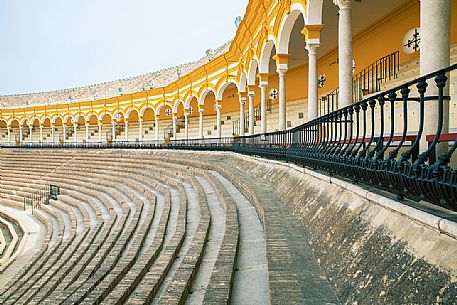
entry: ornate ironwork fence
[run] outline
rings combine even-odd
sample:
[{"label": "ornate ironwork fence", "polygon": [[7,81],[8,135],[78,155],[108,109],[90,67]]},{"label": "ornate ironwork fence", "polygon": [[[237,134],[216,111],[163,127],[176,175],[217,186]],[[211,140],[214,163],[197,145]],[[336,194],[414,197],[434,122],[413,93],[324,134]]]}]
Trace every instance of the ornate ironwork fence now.
[{"label": "ornate ironwork fence", "polygon": [[[199,149],[221,149],[270,158],[281,159],[349,178],[356,182],[364,182],[398,195],[399,199],[406,197],[416,200],[425,200],[450,209],[457,210],[457,169],[451,166],[451,159],[456,156],[457,134],[443,129],[445,104],[450,102],[450,97],[444,94],[446,88],[449,84],[447,74],[451,71],[457,69],[457,65],[453,65],[448,68],[430,74],[393,89],[379,93],[357,103],[332,112],[290,130],[243,137],[234,137],[228,146],[229,139],[216,139],[212,141],[176,141],[171,144],[176,148]],[[425,103],[434,103],[437,109],[436,130],[435,134],[425,134]],[[426,147],[420,153],[420,147]]]},{"label": "ornate ironwork fence", "polygon": [[365,96],[373,93],[381,91],[381,84],[384,82],[395,79],[399,70],[399,51],[395,52],[390,54],[379,59],[366,68],[355,75],[353,79],[353,101],[358,102]]},{"label": "ornate ironwork fence", "polygon": [[32,210],[32,214],[34,209],[41,209],[41,205],[44,204],[49,204],[49,199],[51,199],[50,194],[51,196],[51,186],[47,185],[43,186],[42,186],[38,189],[32,193],[28,194],[27,194],[23,197],[24,207],[24,211],[26,208],[26,206],[31,206]]},{"label": "ornate ironwork fence", "polygon": [[321,96],[318,102],[319,104],[318,111],[318,115],[321,116],[325,115],[338,109],[338,98],[339,90],[338,88],[323,96]]},{"label": "ornate ironwork fence", "polygon": [[[400,199],[407,197],[416,200],[424,200],[457,211],[457,152],[457,133],[450,133],[446,128],[446,119],[444,115],[451,97],[444,94],[450,86],[447,75],[452,71],[457,70],[457,63],[449,67],[383,92],[373,94],[369,98],[341,109],[336,110],[295,128],[285,131],[239,137],[182,140],[172,141],[166,144],[162,142],[118,142],[110,144],[102,143],[78,143],[63,145],[24,143],[19,147],[42,148],[155,148],[234,151],[240,153],[284,160],[352,179],[355,182],[363,182],[396,194]],[[437,121],[426,122],[426,103],[436,105]],[[435,124],[435,133],[425,134],[426,124]]]}]

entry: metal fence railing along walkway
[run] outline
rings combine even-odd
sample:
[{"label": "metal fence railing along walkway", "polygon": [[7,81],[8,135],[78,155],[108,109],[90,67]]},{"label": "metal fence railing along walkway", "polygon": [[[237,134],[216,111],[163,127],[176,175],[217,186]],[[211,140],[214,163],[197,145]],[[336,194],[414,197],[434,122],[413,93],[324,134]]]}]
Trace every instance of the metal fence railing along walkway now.
[{"label": "metal fence railing along walkway", "polygon": [[[334,175],[346,177],[356,182],[362,182],[396,194],[401,199],[405,197],[415,200],[423,200],[457,211],[457,168],[451,164],[451,160],[457,161],[457,133],[451,133],[445,129],[444,107],[450,100],[450,96],[445,96],[445,90],[449,85],[448,74],[457,69],[457,64],[449,67],[383,92],[377,93],[359,102],[326,114],[302,125],[285,131],[239,137],[179,140],[166,143],[162,141],[97,143],[68,143],[64,145],[56,145],[40,143],[24,143],[20,148],[116,148],[221,150],[278,159],[329,172]],[[434,103],[438,109],[434,132],[426,134],[426,124],[431,125],[426,119],[426,103]]]},{"label": "metal fence railing along walkway", "polygon": [[[449,84],[447,74],[457,69],[457,64],[417,79],[387,91],[379,93],[357,103],[332,112],[295,128],[285,131],[234,138],[231,143],[227,145],[227,139],[217,139],[210,143],[196,140],[188,141],[177,141],[172,143],[176,148],[199,149],[228,149],[241,153],[279,159],[326,171],[336,175],[348,177],[356,182],[363,182],[396,194],[400,199],[407,197],[416,200],[425,200],[450,209],[457,210],[457,169],[451,166],[451,159],[456,158],[457,134],[443,129],[445,104],[450,102],[450,96],[444,95],[444,90]],[[437,108],[436,131],[432,134],[425,134],[426,116],[425,103],[435,103]],[[413,108],[418,112],[418,124],[414,124],[410,121],[415,119]],[[419,154],[421,143],[429,145]]]}]

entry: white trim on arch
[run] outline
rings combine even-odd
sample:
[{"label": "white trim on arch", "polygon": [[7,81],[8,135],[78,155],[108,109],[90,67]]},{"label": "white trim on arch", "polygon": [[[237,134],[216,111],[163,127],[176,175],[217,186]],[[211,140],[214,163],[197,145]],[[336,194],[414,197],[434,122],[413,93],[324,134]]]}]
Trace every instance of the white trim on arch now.
[{"label": "white trim on arch", "polygon": [[262,50],[259,68],[259,72],[262,73],[269,73],[269,65],[272,54],[273,46],[277,50],[274,40],[269,40],[264,43]]},{"label": "white trim on arch", "polygon": [[230,84],[234,84],[237,88],[237,90],[239,90],[239,86],[235,81],[229,80],[219,87],[216,97],[216,100],[220,100],[219,101],[223,99],[223,94],[225,90]]}]

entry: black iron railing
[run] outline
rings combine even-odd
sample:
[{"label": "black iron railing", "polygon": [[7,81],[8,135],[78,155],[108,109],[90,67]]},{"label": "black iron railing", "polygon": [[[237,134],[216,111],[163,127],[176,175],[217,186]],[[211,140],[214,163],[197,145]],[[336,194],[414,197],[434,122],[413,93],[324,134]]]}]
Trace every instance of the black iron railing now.
[{"label": "black iron railing", "polygon": [[121,135],[125,130],[125,123],[122,121],[118,121],[117,123],[116,121],[115,128],[115,137],[117,137]]},{"label": "black iron railing", "polygon": [[353,102],[358,102],[362,100],[364,96],[381,91],[381,83],[391,80],[396,79],[399,69],[399,50],[393,53],[379,59],[375,62],[360,72],[355,75],[353,79]]},{"label": "black iron railing", "polygon": [[[240,123],[239,119],[237,119],[232,122],[232,136],[236,136],[240,135]],[[256,120],[257,121],[261,120],[261,105],[260,105],[254,108],[254,125]],[[267,112],[271,112],[272,108],[272,101],[273,100],[269,99],[266,102],[266,110]],[[245,132],[247,131],[249,124],[249,116],[248,112],[245,112]]]},{"label": "black iron railing", "polygon": [[51,189],[49,185],[45,185],[40,187],[32,193],[28,194],[27,194],[23,197],[24,209],[25,211],[27,206],[30,206],[32,210],[32,214],[35,209],[41,209],[41,205],[44,204],[49,204],[49,201],[51,193]]},{"label": "black iron railing", "polygon": [[[185,118],[183,114],[182,116],[178,117],[176,121],[176,129],[177,133],[179,133],[181,128],[184,128],[185,124]],[[164,138],[172,138],[173,136],[173,124],[175,123],[171,123],[171,124],[164,128]]]},{"label": "black iron railing", "polygon": [[[232,122],[232,135],[235,136],[239,136],[240,134],[240,119],[238,118]],[[244,126],[245,132],[247,131],[249,124],[249,114],[250,113],[246,112],[244,114]]]},{"label": "black iron railing", "polygon": [[[258,105],[254,110],[254,117],[256,121],[259,121],[261,118],[261,105]],[[269,98],[266,102],[266,110],[267,112],[271,112],[272,108],[272,100],[270,99]]]},{"label": "black iron railing", "polygon": [[[133,142],[99,143],[80,143],[60,145],[25,143],[19,147],[44,148],[155,148],[206,150],[221,150],[278,159],[329,172],[330,174],[346,177],[357,183],[362,182],[397,194],[400,199],[406,197],[416,200],[424,200],[457,211],[457,146],[457,133],[450,133],[445,127],[445,104],[450,102],[450,97],[445,95],[449,83],[447,75],[457,69],[456,64],[447,68],[409,82],[395,88],[375,94],[359,102],[327,114],[295,128],[285,131],[239,137],[181,140],[172,141],[166,144],[156,141],[137,143]],[[425,121],[426,105],[436,105],[437,119]],[[426,135],[426,125],[434,124],[435,131]]]},{"label": "black iron railing", "polygon": [[339,87],[331,92],[323,96],[321,96],[318,102],[319,103],[318,108],[318,115],[321,116],[332,112],[338,109],[338,101]]},{"label": "black iron railing", "polygon": [[[364,96],[378,92],[381,90],[381,86],[384,82],[392,80],[397,78],[400,64],[399,57],[399,51],[390,54],[379,59],[353,77],[353,103],[361,101]],[[337,88],[329,93],[320,97],[318,108],[318,115],[322,116],[332,112],[338,109],[338,97],[339,89]]]},{"label": "black iron railing", "polygon": [[[448,68],[441,70],[387,91],[379,93],[357,103],[335,111],[287,131],[232,138],[228,145],[229,139],[217,139],[210,141],[176,141],[171,144],[177,148],[205,150],[218,148],[247,154],[279,159],[326,171],[332,174],[347,177],[357,183],[363,182],[397,194],[399,199],[406,197],[416,200],[425,200],[450,209],[457,210],[457,169],[451,165],[451,159],[456,163],[457,134],[443,129],[445,103],[449,103],[450,97],[444,94],[444,88],[449,85],[447,74],[451,71],[457,69],[457,65],[453,65]],[[436,128],[434,134],[425,134],[426,118],[425,103],[435,103],[439,115],[433,123]],[[418,112],[418,124],[411,123],[414,111]]]}]

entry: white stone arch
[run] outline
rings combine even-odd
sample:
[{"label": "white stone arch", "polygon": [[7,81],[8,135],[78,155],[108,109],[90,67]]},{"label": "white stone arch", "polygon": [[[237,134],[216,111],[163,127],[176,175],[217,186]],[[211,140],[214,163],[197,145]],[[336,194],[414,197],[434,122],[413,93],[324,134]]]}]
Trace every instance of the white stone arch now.
[{"label": "white stone arch", "polygon": [[269,66],[271,55],[274,46],[277,50],[274,40],[268,40],[268,41],[264,43],[262,50],[259,68],[259,72],[262,73],[269,73]]},{"label": "white stone arch", "polygon": [[292,30],[296,22],[300,15],[304,18],[303,8],[301,4],[295,3],[302,9],[291,10],[289,14],[284,19],[280,29],[279,36],[279,40],[277,51],[278,54],[289,54],[289,44]]},{"label": "white stone arch", "polygon": [[52,120],[49,116],[45,116],[41,118],[40,123],[41,125],[44,124],[45,120],[48,119],[49,119],[49,120],[52,125]]},{"label": "white stone arch", "polygon": [[100,113],[99,116],[99,122],[101,122],[104,118],[105,116],[109,116],[111,121],[113,121],[113,119],[112,115],[108,112],[102,112],[104,113]]},{"label": "white stone arch", "polygon": [[[305,16],[305,24],[322,24],[322,22],[323,0],[308,0],[308,4]],[[293,7],[295,5],[292,5],[292,9]]]},{"label": "white stone arch", "polygon": [[21,120],[20,120],[16,118],[12,118],[7,121],[5,120],[7,124],[7,126],[11,126],[14,121],[17,121],[20,126],[22,126],[25,120],[26,122],[27,118],[25,118]]},{"label": "white stone arch", "polygon": [[174,104],[172,108],[173,115],[174,113],[175,115],[178,111],[178,108],[181,103],[186,110],[184,102],[181,100],[177,100]]},{"label": "white stone arch", "polygon": [[169,103],[163,103],[159,105],[158,105],[155,110],[155,114],[158,115],[160,115],[160,112],[163,107],[168,106],[172,109],[173,109],[173,106]]},{"label": "white stone arch", "polygon": [[71,123],[74,123],[74,119],[73,115],[66,115],[63,119],[63,124],[66,124],[68,121],[68,119],[71,119]]},{"label": "white stone arch", "polygon": [[254,86],[256,83],[257,72],[259,67],[258,61],[257,59],[253,59],[250,64],[247,77],[247,85],[250,86]]},{"label": "white stone arch", "polygon": [[239,91],[242,92],[246,92],[247,80],[247,76],[246,72],[243,71],[240,78],[239,85]]},{"label": "white stone arch", "polygon": [[96,113],[90,113],[85,117],[85,121],[88,122],[89,122],[92,116],[95,116],[97,121],[97,123],[99,119]]},{"label": "white stone arch", "polygon": [[59,118],[61,119],[63,124],[64,124],[64,120],[62,116],[58,115],[55,115],[51,120],[51,124],[55,125],[53,124],[55,124],[57,119]]},{"label": "white stone arch", "polygon": [[215,97],[217,97],[216,92],[211,88],[209,88],[205,90],[201,95],[199,100],[198,101],[198,102],[200,106],[204,105],[204,102],[207,95],[211,92],[213,93]]},{"label": "white stone arch", "polygon": [[192,99],[194,99],[194,97],[197,101],[197,105],[199,102],[198,97],[196,95],[192,95],[188,97],[184,104],[184,108],[186,109],[190,109],[191,105],[190,102],[191,104]]},{"label": "white stone arch", "polygon": [[154,113],[154,115],[156,114],[156,110],[152,107],[148,105],[149,106],[144,106],[140,111],[139,113],[140,117],[143,117],[145,112],[147,109],[151,109]]},{"label": "white stone arch", "polygon": [[125,114],[125,117],[123,118],[129,118],[131,113],[133,112],[131,111],[135,111],[139,114],[137,115],[140,116],[140,112],[134,107],[130,107],[132,108],[129,108]]},{"label": "white stone arch", "polygon": [[234,84],[240,92],[239,86],[236,82],[232,80],[229,80],[223,84],[218,90],[216,97],[216,100],[222,100],[223,96],[223,94],[225,90],[230,84]]},{"label": "white stone arch", "polygon": [[41,123],[39,119],[36,117],[32,117],[34,118],[30,118],[28,121],[28,125],[33,125],[35,121],[38,121],[40,125],[40,123]]},{"label": "white stone arch", "polygon": [[116,117],[118,113],[122,114],[123,119],[125,120],[126,116],[125,112],[123,110],[119,109],[118,109],[115,111],[114,112],[112,117],[114,118],[112,119],[117,121]]},{"label": "white stone arch", "polygon": [[73,123],[78,123],[78,122],[81,116],[84,120],[85,122],[86,120],[85,116],[81,113],[82,114],[76,114],[73,118]]}]

